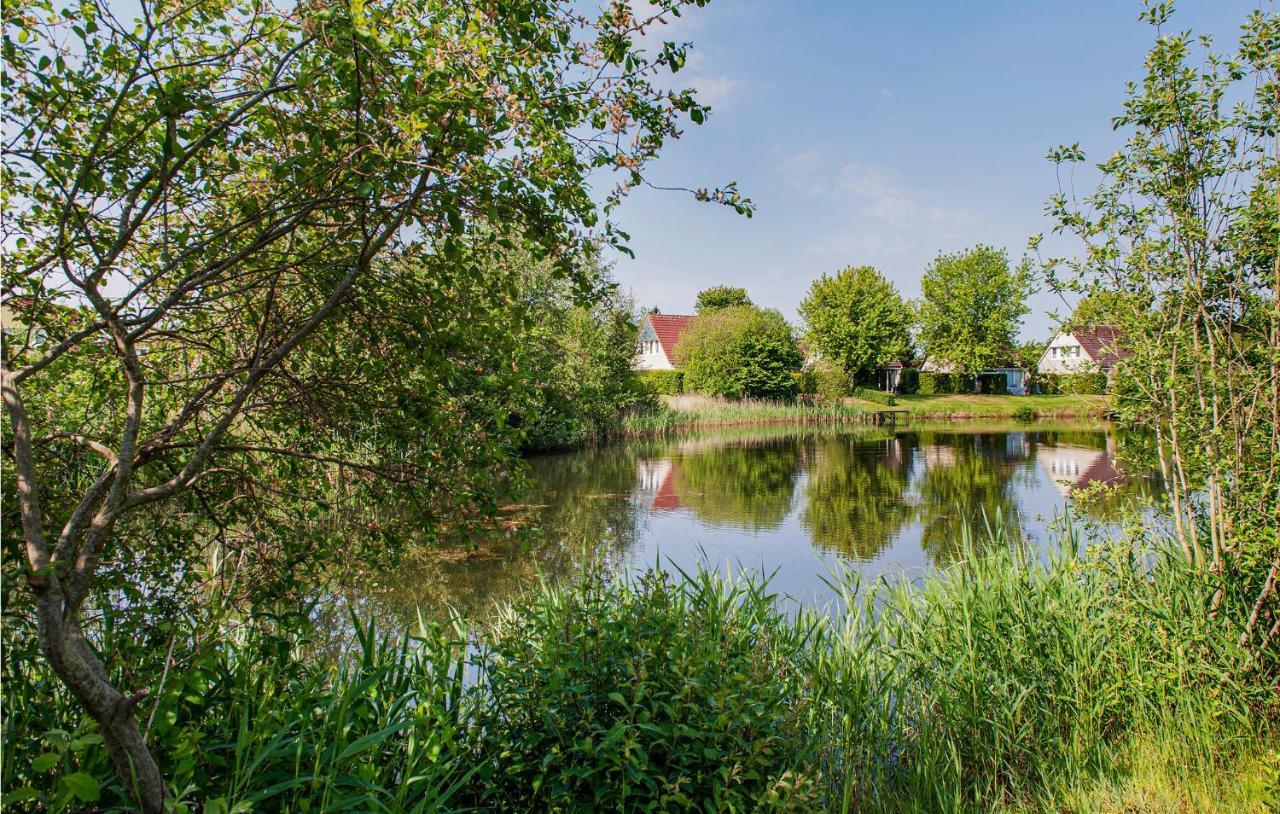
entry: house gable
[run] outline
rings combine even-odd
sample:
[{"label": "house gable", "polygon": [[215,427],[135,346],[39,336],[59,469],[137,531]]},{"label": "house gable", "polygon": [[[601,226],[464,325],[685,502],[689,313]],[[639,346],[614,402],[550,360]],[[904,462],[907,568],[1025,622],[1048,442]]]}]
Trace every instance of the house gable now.
[{"label": "house gable", "polygon": [[674,349],[681,336],[691,324],[694,317],[685,315],[648,314],[645,318],[638,337],[637,355],[634,366],[641,370],[671,370],[676,368]]},{"label": "house gable", "polygon": [[1131,352],[1122,347],[1123,335],[1115,326],[1094,326],[1075,330],[1058,332],[1045,350],[1037,366],[1038,372],[1064,374],[1097,371],[1106,372],[1118,361],[1129,356]]}]

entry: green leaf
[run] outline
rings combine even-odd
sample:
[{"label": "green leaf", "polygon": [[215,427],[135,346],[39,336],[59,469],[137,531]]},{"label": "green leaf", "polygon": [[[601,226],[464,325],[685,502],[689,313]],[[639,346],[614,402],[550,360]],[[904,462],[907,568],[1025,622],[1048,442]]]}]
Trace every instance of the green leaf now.
[{"label": "green leaf", "polygon": [[61,755],[57,753],[47,752],[36,757],[32,764],[32,770],[37,773],[42,773],[47,771],[59,763],[61,759]]},{"label": "green leaf", "polygon": [[100,796],[100,785],[98,780],[86,772],[76,772],[60,778],[75,797],[83,802],[96,802]]}]

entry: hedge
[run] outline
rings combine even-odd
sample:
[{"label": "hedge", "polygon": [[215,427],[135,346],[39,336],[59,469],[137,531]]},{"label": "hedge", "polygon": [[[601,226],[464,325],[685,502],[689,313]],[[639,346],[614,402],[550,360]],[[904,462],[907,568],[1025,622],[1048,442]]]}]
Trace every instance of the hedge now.
[{"label": "hedge", "polygon": [[886,406],[893,406],[897,403],[893,394],[878,390],[862,387],[854,388],[853,395],[858,398]]},{"label": "hedge", "polygon": [[972,374],[921,372],[919,378],[919,387],[918,392],[925,395],[944,394],[973,394],[973,378]]},{"label": "hedge", "polygon": [[1058,374],[1049,373],[1040,375],[1037,379],[1039,390],[1042,394],[1055,395],[1061,394],[1076,395],[1098,395],[1105,394],[1108,388],[1107,374],[1099,372],[1092,373]]},{"label": "hedge", "polygon": [[903,368],[899,380],[899,389],[902,394],[914,394],[920,392],[921,380],[921,375],[920,371],[914,368]]},{"label": "hedge", "polygon": [[636,372],[644,389],[656,395],[675,395],[683,392],[683,372],[678,370],[646,370]]}]

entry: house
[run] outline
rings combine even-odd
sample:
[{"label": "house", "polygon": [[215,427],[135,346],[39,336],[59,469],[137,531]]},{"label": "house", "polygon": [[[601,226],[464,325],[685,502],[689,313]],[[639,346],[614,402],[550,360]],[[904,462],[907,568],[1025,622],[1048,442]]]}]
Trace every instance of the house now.
[{"label": "house", "polygon": [[645,318],[639,334],[636,356],[632,366],[637,370],[676,370],[674,349],[680,338],[692,323],[694,317],[685,315],[647,314]]},{"label": "house", "polygon": [[1037,366],[1038,373],[1047,374],[1067,374],[1096,372],[1109,373],[1117,361],[1132,355],[1130,351],[1123,347],[1123,334],[1116,326],[1100,325],[1059,331],[1046,349]]}]

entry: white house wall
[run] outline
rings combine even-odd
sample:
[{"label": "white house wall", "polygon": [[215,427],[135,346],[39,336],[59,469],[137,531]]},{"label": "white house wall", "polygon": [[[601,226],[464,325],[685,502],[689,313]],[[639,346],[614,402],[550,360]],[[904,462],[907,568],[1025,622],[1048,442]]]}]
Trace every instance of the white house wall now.
[{"label": "white house wall", "polygon": [[1060,332],[1054,338],[1046,349],[1037,367],[1039,373],[1054,374],[1069,374],[1096,371],[1097,366],[1076,339],[1070,333]]}]

